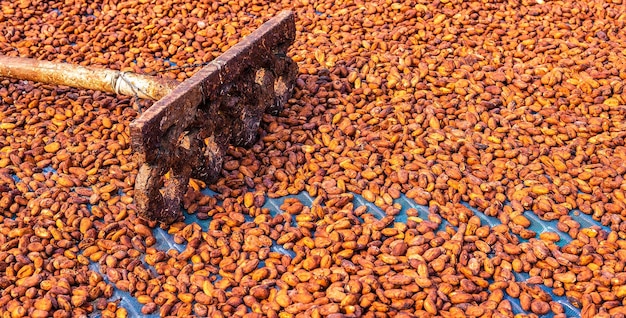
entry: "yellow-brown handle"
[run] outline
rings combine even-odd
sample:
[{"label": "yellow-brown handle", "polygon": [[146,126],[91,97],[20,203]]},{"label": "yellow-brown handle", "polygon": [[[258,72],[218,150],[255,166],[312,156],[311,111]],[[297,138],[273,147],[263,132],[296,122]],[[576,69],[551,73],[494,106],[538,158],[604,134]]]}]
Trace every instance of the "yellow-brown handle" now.
[{"label": "yellow-brown handle", "polygon": [[63,63],[44,61],[28,58],[0,56],[0,77],[4,77],[72,87],[84,89],[89,89],[129,96],[137,96],[144,99],[158,100],[172,91],[179,83],[175,81],[162,78],[115,70],[86,67]]}]

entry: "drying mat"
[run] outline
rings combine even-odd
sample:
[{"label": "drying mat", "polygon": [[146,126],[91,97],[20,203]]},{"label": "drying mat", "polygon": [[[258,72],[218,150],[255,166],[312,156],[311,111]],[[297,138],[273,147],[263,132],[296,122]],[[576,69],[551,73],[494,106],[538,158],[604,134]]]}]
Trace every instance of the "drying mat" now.
[{"label": "drying mat", "polygon": [[[526,211],[523,215],[532,222],[529,229],[536,232],[537,236],[544,232],[551,232],[558,233],[562,239],[556,243],[560,248],[573,240],[568,234],[558,230],[556,226],[557,221],[545,222],[532,212]],[[128,293],[116,289],[109,301],[119,301],[119,305],[127,310],[129,317],[159,317],[158,313],[150,315],[141,314],[142,305]],[[175,243],[172,235],[160,228],[155,228],[153,233],[157,241],[154,247],[159,250],[166,252],[171,249],[181,252],[185,249],[185,245]],[[417,204],[412,200],[403,195],[393,202],[402,204],[402,210],[395,218],[395,222],[407,222],[407,209],[413,208],[419,211],[419,218],[428,220],[428,208]],[[282,212],[280,208],[286,198],[297,198],[305,205],[310,207],[314,199],[304,192],[298,195],[292,195],[276,199],[267,198],[263,207],[269,209],[272,216]],[[565,296],[556,296],[548,286],[539,285],[544,291],[551,295],[553,300],[559,302],[563,307],[567,317],[580,317],[580,309],[572,305]],[[577,211],[571,211],[570,216],[581,225],[581,228],[593,228],[610,232],[609,228],[601,225],[589,216]],[[368,207],[368,212],[378,218],[382,218],[385,214],[380,208],[367,201],[361,196],[355,194],[353,202],[355,208],[364,205]],[[488,225],[492,227],[501,224],[497,218],[488,216],[465,203],[466,207],[473,211],[475,215],[481,219],[481,225]],[[194,215],[185,213],[185,224],[197,223],[203,231],[207,230],[211,219],[201,220]],[[528,314],[522,308],[518,298],[509,297],[505,292],[504,299],[509,300],[515,314]],[[274,242],[271,248],[272,251],[286,254],[290,256],[296,256],[293,251],[285,249]],[[517,281],[524,281],[529,278],[529,274],[513,272]],[[436,231],[445,231],[446,226],[452,226],[444,219]],[[93,270],[100,272],[98,264],[93,262],[90,266]],[[204,195],[215,195],[209,190],[203,190]],[[90,316],[94,317],[101,317],[97,311]],[[552,312],[542,317],[553,317]],[[252,221],[252,217],[246,216],[246,221]],[[264,262],[260,262],[259,267],[264,266]],[[154,269],[144,262],[147,268]],[[520,242],[525,242],[525,239],[519,238]]]}]

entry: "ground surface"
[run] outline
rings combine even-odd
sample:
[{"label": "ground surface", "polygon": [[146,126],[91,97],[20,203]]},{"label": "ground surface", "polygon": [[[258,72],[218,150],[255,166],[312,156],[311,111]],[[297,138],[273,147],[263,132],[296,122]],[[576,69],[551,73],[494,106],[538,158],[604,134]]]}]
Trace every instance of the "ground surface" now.
[{"label": "ground surface", "polygon": [[[249,149],[230,148],[221,180],[209,187],[220,195],[212,197],[200,193],[204,185],[193,183],[184,206],[200,219],[212,219],[207,229],[179,222],[164,229],[186,246],[182,252],[156,249],[153,225],[135,217],[132,195],[136,167],[129,144],[128,124],[137,117],[140,102],[130,98],[13,80],[0,80],[0,312],[7,317],[75,317],[97,311],[104,316],[125,316],[128,311],[110,298],[115,288],[129,292],[143,307],[141,312],[183,316],[381,316],[513,317],[515,304],[528,314],[564,316],[563,299],[580,310],[580,316],[623,316],[626,292],[626,202],[624,130],[626,62],[625,5],[620,1],[328,1],[128,1],[0,1],[0,54],[29,57],[147,73],[162,71],[162,76],[184,80],[200,68],[166,70],[170,67],[210,61],[278,12],[289,8],[297,13],[297,40],[289,52],[300,68],[295,96],[279,116],[264,116],[258,143]],[[404,211],[406,222],[394,222],[402,193],[430,210],[424,219],[415,208]],[[267,197],[277,198],[306,191],[314,201],[285,200],[278,215],[263,207]],[[367,207],[354,208],[354,193],[378,206],[387,216],[378,219]],[[467,202],[502,223],[491,227],[460,202]],[[538,234],[530,224],[535,215],[559,229]],[[603,227],[580,223],[577,213],[588,215]],[[287,255],[270,248],[274,243],[295,253]]]}]

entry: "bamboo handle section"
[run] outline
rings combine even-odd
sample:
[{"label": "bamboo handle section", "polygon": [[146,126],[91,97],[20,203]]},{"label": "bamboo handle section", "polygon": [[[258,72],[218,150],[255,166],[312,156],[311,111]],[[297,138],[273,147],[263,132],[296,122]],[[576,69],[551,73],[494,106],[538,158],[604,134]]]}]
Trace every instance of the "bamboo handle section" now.
[{"label": "bamboo handle section", "polygon": [[144,99],[158,100],[170,93],[179,83],[175,81],[157,77],[113,70],[86,67],[63,63],[44,61],[28,58],[23,58],[4,56],[0,56],[0,77],[4,77],[38,82],[55,85],[62,85],[76,88],[96,90],[128,96],[137,96]]}]

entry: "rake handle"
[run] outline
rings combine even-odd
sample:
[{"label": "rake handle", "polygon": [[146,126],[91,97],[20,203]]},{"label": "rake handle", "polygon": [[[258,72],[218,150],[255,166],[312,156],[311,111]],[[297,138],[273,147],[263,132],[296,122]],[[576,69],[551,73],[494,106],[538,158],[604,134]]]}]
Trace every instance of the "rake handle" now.
[{"label": "rake handle", "polygon": [[76,88],[96,90],[128,96],[135,96],[144,99],[158,100],[171,92],[179,83],[175,81],[157,77],[106,69],[86,67],[64,63],[45,61],[27,58],[0,56],[0,77],[4,77],[56,85],[62,85]]}]

